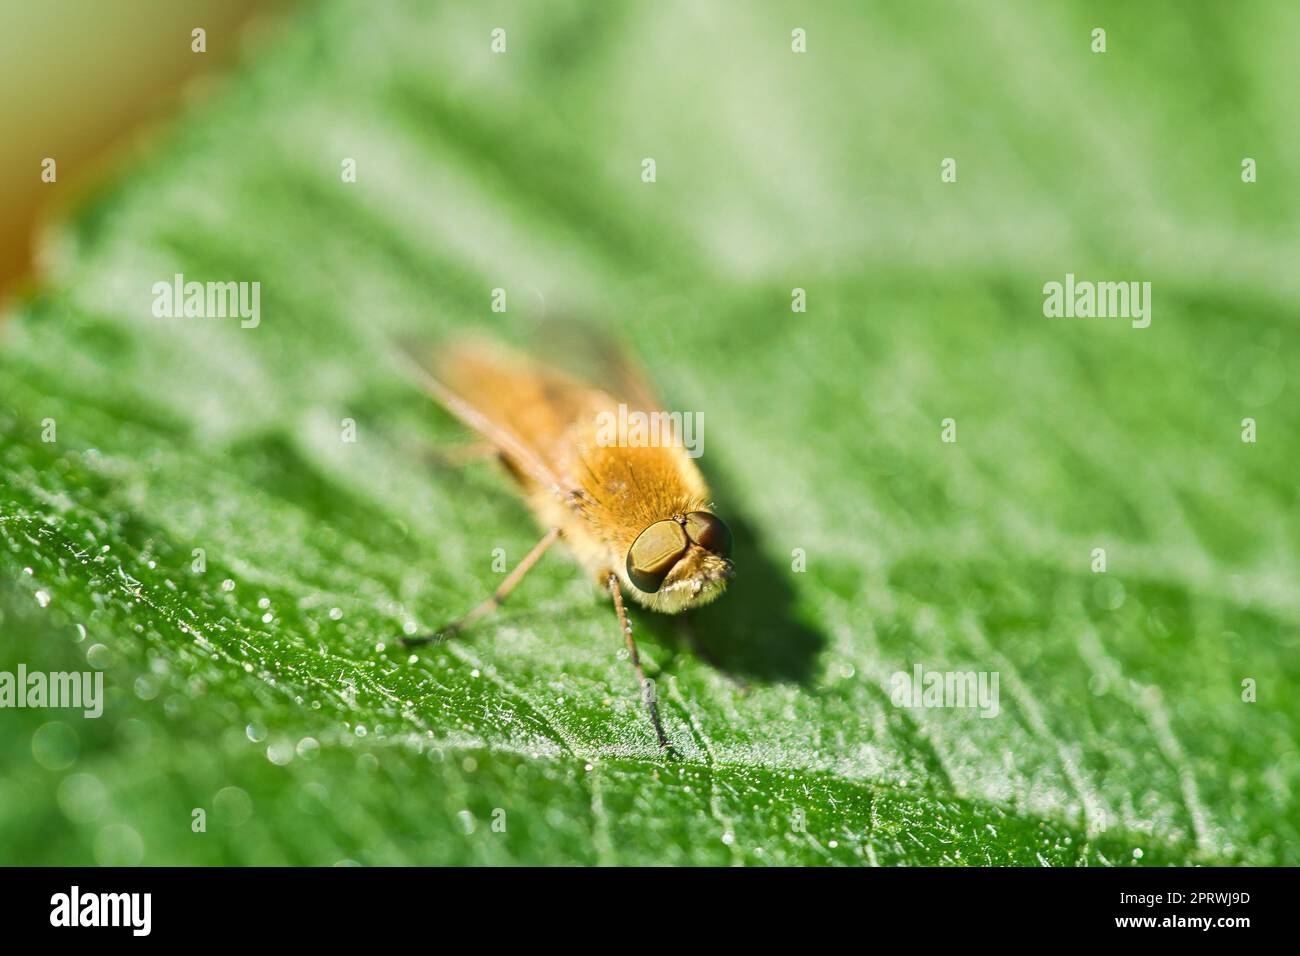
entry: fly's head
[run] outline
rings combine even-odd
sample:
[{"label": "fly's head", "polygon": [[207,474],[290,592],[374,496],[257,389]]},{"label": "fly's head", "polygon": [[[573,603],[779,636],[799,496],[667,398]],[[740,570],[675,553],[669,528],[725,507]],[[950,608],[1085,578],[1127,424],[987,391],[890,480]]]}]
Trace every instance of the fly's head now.
[{"label": "fly's head", "polygon": [[675,613],[710,603],[720,595],[735,572],[731,561],[732,535],[726,525],[711,512],[693,511],[655,522],[641,532],[628,550],[625,563],[626,580],[632,585],[633,595],[644,605],[665,613]]}]

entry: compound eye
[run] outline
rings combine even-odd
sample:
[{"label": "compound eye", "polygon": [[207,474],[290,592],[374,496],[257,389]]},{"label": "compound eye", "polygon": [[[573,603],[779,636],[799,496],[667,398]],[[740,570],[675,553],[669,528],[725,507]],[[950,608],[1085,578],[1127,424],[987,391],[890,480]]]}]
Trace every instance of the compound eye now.
[{"label": "compound eye", "polygon": [[658,591],[669,572],[686,550],[688,543],[685,531],[675,520],[665,519],[651,525],[641,532],[628,551],[626,562],[626,570],[630,581],[640,590],[646,593],[654,593]]},{"label": "compound eye", "polygon": [[708,512],[697,511],[689,513],[685,516],[685,530],[691,541],[699,546],[724,558],[730,558],[732,547],[732,535],[726,524],[714,515]]}]

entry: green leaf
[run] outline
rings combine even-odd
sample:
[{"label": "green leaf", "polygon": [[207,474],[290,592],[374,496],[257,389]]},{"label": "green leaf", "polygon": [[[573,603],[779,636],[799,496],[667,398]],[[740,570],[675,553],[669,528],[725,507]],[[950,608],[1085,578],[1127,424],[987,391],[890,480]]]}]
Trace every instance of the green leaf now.
[{"label": "green leaf", "polygon": [[[0,386],[0,670],[103,672],[105,715],[22,708],[3,713],[0,839],[8,863],[248,863],[1119,864],[1300,863],[1297,515],[1296,157],[1285,93],[1298,13],[1285,3],[1186,12],[1177,29],[1151,30],[1137,9],[1108,9],[1109,53],[1092,54],[1088,9],[829,5],[792,19],[775,6],[371,5],[355,0],[308,9],[53,239],[48,285],[5,323]],[[735,538],[740,577],[722,600],[685,621],[632,612],[678,760],[660,755],[607,601],[559,551],[545,557],[507,607],[471,634],[408,659],[395,638],[447,622],[495,588],[494,548],[518,561],[540,533],[495,466],[448,462],[466,435],[393,365],[390,342],[474,327],[511,340],[543,313],[577,315],[625,336],[673,407],[705,413],[705,470]],[[1153,282],[1152,324],[1043,317],[1043,284],[1065,277]],[[186,280],[261,282],[260,322],[152,316],[153,284]],[[999,712],[894,706],[891,676],[915,668],[999,674]],[[1260,182],[1240,182],[1240,157],[1259,158]],[[808,53],[790,52],[792,27],[807,29]],[[957,183],[940,183],[942,158],[958,159]],[[495,26],[508,28],[508,53],[489,50]],[[507,289],[509,312],[491,312],[491,289]],[[790,312],[793,288],[807,290],[807,313]],[[1245,417],[1258,420],[1258,442],[1240,440]]]}]

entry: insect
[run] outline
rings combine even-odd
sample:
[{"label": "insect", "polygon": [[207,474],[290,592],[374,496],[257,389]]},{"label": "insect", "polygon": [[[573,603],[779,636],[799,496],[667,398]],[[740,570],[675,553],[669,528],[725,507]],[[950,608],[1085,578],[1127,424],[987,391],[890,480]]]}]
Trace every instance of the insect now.
[{"label": "insect", "polygon": [[439,404],[486,440],[505,465],[545,533],[490,597],[454,622],[428,635],[400,639],[408,646],[440,642],[460,632],[503,603],[527,573],[556,541],[563,538],[576,560],[612,600],[646,708],[661,746],[668,747],[652,688],[645,676],[624,603],[624,592],[645,607],[672,615],[717,599],[733,575],[731,530],[712,512],[709,490],[698,468],[680,441],[610,441],[605,426],[621,410],[649,414],[663,408],[623,353],[605,350],[603,361],[591,363],[605,380],[598,384],[491,342],[468,340],[441,350],[432,358],[408,352],[412,373]]}]

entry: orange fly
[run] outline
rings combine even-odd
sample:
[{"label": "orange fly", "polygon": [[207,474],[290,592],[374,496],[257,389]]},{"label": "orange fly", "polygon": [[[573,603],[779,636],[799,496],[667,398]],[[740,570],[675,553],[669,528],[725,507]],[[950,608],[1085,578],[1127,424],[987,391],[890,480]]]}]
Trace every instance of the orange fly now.
[{"label": "orange fly", "polygon": [[490,597],[456,621],[429,635],[401,639],[407,646],[445,641],[501,604],[552,544],[563,538],[579,564],[610,595],[660,746],[668,747],[651,687],[645,678],[623,600],[625,592],[645,607],[671,614],[709,603],[721,594],[733,573],[730,530],[713,512],[708,487],[677,430],[665,440],[609,441],[610,418],[638,413],[675,423],[621,353],[603,366],[606,382],[598,385],[492,343],[473,341],[454,345],[427,360],[417,356],[411,370],[435,401],[488,442],[517,482],[523,496],[545,533]]}]

